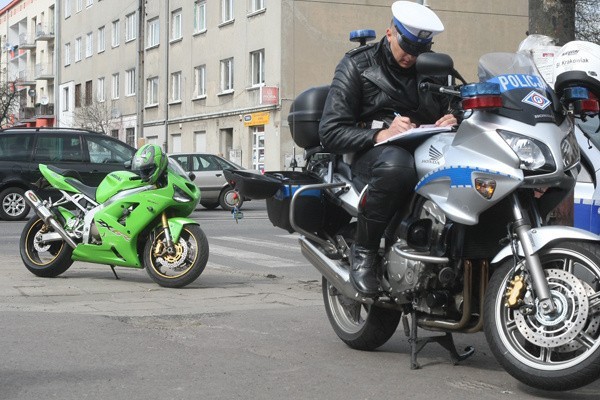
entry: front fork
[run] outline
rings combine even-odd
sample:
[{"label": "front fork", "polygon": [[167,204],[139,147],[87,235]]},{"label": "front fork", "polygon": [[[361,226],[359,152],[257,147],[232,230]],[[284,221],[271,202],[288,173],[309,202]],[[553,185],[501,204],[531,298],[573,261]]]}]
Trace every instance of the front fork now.
[{"label": "front fork", "polygon": [[525,257],[527,269],[533,280],[533,286],[543,314],[549,314],[555,312],[556,308],[552,300],[550,291],[539,256],[534,253],[532,239],[528,233],[532,229],[527,217],[523,215],[520,201],[517,194],[513,192],[512,196],[513,206],[513,213],[515,220],[514,229],[518,239],[521,244]]},{"label": "front fork", "polygon": [[161,218],[162,226],[164,233],[167,246],[166,252],[170,255],[174,254],[175,251],[173,242],[169,226],[167,217],[166,212],[163,211]]}]

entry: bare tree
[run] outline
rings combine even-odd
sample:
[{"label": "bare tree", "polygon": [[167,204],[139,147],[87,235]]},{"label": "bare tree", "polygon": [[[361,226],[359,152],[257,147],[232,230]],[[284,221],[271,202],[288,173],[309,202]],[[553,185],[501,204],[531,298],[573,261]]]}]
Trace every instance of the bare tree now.
[{"label": "bare tree", "polygon": [[13,81],[11,82],[0,82],[0,127],[4,127],[9,126],[13,124],[13,116],[17,111],[19,107],[19,103],[20,95],[16,88],[17,82]]},{"label": "bare tree", "polygon": [[90,104],[76,108],[73,115],[73,122],[74,126],[106,134],[110,131],[112,116],[112,110],[109,103],[105,101],[103,102],[93,99]]},{"label": "bare tree", "polygon": [[575,5],[575,34],[577,39],[596,43],[600,45],[600,3],[596,0],[576,0]]}]

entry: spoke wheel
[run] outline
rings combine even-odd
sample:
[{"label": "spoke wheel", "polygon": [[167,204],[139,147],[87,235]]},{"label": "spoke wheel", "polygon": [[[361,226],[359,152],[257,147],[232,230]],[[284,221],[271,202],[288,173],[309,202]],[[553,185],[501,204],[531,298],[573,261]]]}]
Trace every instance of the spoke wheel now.
[{"label": "spoke wheel", "polygon": [[550,315],[544,314],[537,306],[539,300],[535,299],[530,311],[520,308],[509,308],[505,306],[506,299],[505,295],[512,279],[512,260],[498,268],[491,279],[485,302],[485,333],[491,348],[499,362],[515,377],[529,385],[548,390],[564,390],[573,389],[589,383],[597,378],[600,370],[600,246],[594,243],[576,242],[562,242],[540,252],[540,257],[553,301],[557,311]]},{"label": "spoke wheel", "polygon": [[23,190],[19,188],[8,188],[0,193],[0,218],[11,221],[22,220],[26,218],[30,210],[30,206],[26,203]]},{"label": "spoke wheel", "polygon": [[401,311],[385,309],[379,307],[362,304],[342,295],[323,277],[322,282],[322,289],[326,311],[331,325],[339,338],[352,348],[362,350],[373,350],[381,346],[389,340],[396,330],[400,320]]},{"label": "spoke wheel", "polygon": [[172,253],[168,251],[163,229],[157,229],[153,235],[154,239],[147,242],[144,251],[144,263],[150,277],[157,283],[162,286],[176,288],[185,286],[191,283],[198,278],[203,271],[208,261],[209,248],[207,239],[203,231],[196,225],[186,225],[180,235],[178,242],[174,244]]},{"label": "spoke wheel", "polygon": [[20,255],[27,269],[34,274],[41,277],[55,277],[63,273],[72,265],[73,261],[71,260],[72,248],[63,241],[56,241],[45,243],[41,241],[43,234],[53,232],[39,217],[35,216],[27,222],[21,235],[20,242]]}]

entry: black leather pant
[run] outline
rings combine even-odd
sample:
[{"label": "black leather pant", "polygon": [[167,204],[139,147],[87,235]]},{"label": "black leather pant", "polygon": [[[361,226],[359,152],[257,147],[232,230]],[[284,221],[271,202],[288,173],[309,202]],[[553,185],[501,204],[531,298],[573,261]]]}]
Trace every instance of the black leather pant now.
[{"label": "black leather pant", "polygon": [[369,185],[364,209],[359,216],[356,238],[356,244],[371,249],[379,247],[379,242],[388,224],[400,206],[409,199],[417,181],[413,155],[401,147],[393,145],[383,145],[374,147],[358,155],[352,164],[352,173],[359,181]]}]

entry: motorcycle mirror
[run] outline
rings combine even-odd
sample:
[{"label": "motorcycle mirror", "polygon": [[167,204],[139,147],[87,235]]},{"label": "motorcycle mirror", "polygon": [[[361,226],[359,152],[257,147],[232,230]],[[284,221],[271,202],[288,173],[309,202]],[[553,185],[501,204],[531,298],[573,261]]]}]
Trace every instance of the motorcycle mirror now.
[{"label": "motorcycle mirror", "polygon": [[131,169],[131,164],[132,164],[131,160],[129,160],[124,162],[124,169],[129,170]]},{"label": "motorcycle mirror", "polygon": [[419,55],[416,61],[416,68],[419,73],[425,75],[435,75],[439,76],[444,75],[453,75],[454,67],[453,60],[449,55],[441,53],[424,53]]}]

